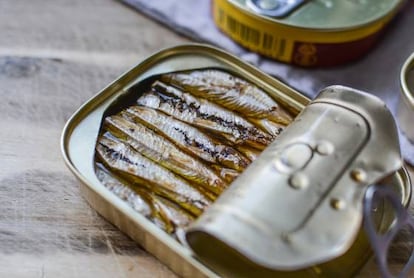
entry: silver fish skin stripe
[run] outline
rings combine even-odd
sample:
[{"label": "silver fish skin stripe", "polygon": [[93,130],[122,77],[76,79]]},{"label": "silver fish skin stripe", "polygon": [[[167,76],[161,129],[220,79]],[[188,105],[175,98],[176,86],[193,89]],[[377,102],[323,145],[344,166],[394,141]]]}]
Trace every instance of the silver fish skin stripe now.
[{"label": "silver fish skin stripe", "polygon": [[188,124],[178,120],[159,111],[141,106],[133,106],[127,109],[127,112],[138,118],[143,122],[147,123],[151,128],[160,132],[165,136],[184,149],[188,150],[198,157],[210,163],[218,163],[238,170],[246,168],[250,161],[233,148],[216,142],[198,129]]},{"label": "silver fish skin stripe", "polygon": [[169,194],[176,196],[178,199],[173,199],[172,202],[188,203],[202,210],[210,204],[210,202],[205,196],[182,179],[170,171],[148,159],[121,142],[117,142],[109,138],[103,137],[99,137],[96,149],[99,154],[106,163],[112,168],[119,171],[131,174],[144,180],[157,187],[159,187],[154,189],[157,194],[157,191],[168,195]]},{"label": "silver fish skin stripe", "polygon": [[[189,72],[182,72],[166,74],[161,77],[161,80],[181,88],[194,95],[214,101],[227,108],[241,113],[249,117],[265,118],[268,117],[286,124],[291,119],[287,113],[266,93],[262,90],[246,81],[221,70],[206,69],[208,70],[197,70]],[[280,115],[276,114],[280,111]]]},{"label": "silver fish skin stripe", "polygon": [[233,143],[238,144],[246,143],[256,145],[267,145],[272,141],[273,137],[257,128],[250,122],[230,111],[204,99],[199,99],[191,95],[180,90],[157,81],[153,86],[153,91],[147,93],[138,99],[138,104],[160,110],[181,120],[194,125],[208,129],[219,135],[223,135]]},{"label": "silver fish skin stripe", "polygon": [[122,116],[116,115],[105,118],[106,127],[114,133],[121,133],[124,138],[120,140],[129,145],[139,153],[169,169],[175,173],[193,182],[208,187],[205,189],[218,193],[223,190],[215,187],[222,185],[224,188],[224,182],[211,170],[205,165],[195,158],[179,150],[175,145],[165,138],[157,134],[153,131],[142,124],[134,122],[126,113],[121,113]]}]

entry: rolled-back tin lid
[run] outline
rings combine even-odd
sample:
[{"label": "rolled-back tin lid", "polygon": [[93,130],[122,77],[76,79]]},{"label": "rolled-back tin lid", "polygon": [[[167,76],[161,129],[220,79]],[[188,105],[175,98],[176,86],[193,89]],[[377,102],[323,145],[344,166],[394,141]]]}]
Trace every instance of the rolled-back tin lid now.
[{"label": "rolled-back tin lid", "polygon": [[[402,167],[398,137],[394,119],[382,101],[371,95],[341,86],[332,86],[323,90],[315,100],[311,102],[285,131],[275,140],[189,229],[186,236],[190,246],[199,257],[206,261],[217,261],[212,255],[222,258],[237,257],[268,269],[283,271],[294,271],[303,269],[335,259],[347,251],[352,245],[361,229],[363,214],[363,199],[367,187],[393,173]],[[214,249],[220,252],[210,252]]]}]

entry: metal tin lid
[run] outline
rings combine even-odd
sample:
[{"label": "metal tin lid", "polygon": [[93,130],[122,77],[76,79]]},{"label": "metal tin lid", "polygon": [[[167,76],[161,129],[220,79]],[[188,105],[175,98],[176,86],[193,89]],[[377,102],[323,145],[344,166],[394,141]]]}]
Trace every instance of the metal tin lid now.
[{"label": "metal tin lid", "polygon": [[398,136],[393,117],[382,101],[371,95],[341,86],[333,86],[325,89],[260,156],[220,197],[197,221],[187,232],[187,240],[195,252],[202,257],[206,255],[197,241],[197,236],[214,238],[228,247],[229,253],[237,253],[258,265],[275,270],[290,271],[301,269],[337,258],[349,249],[360,230],[363,216],[363,202],[364,194],[368,186],[384,178],[402,167]]},{"label": "metal tin lid", "polygon": [[292,1],[280,0],[227,0],[237,5],[263,16],[270,17],[278,22],[282,22],[287,25],[312,29],[347,29],[359,27],[381,19],[397,9],[405,1],[401,0],[296,0]]},{"label": "metal tin lid", "polygon": [[401,95],[400,102],[398,110],[398,118],[400,127],[409,140],[414,143],[414,124],[413,126],[414,118],[414,52],[407,60],[404,64],[402,68],[400,76],[401,88]]}]

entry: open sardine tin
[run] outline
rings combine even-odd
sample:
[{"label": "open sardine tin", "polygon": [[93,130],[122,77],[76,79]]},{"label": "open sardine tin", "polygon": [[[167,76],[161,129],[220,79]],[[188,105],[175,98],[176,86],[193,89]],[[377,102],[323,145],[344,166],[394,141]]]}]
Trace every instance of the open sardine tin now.
[{"label": "open sardine tin", "polygon": [[[281,275],[292,277],[314,276],[319,277],[339,276],[344,277],[353,275],[363,266],[371,254],[369,243],[361,229],[363,196],[367,186],[377,183],[389,186],[396,192],[404,206],[408,205],[411,194],[410,180],[402,164],[394,121],[384,104],[376,98],[349,88],[334,86],[327,88],[312,102],[290,87],[232,56],[218,49],[203,45],[185,45],[164,50],[150,57],[123,75],[83,105],[71,118],[66,125],[62,135],[62,152],[68,166],[81,182],[81,191],[88,202],[104,217],[140,244],[179,275],[186,277],[263,277]],[[253,162],[188,230],[186,235],[188,244],[181,244],[159,228],[104,186],[97,177],[95,171],[95,145],[104,117],[110,110],[123,105],[123,100],[131,98],[131,89],[151,77],[165,73],[206,68],[213,68],[231,72],[257,86],[291,111],[299,115],[271,145]],[[379,231],[386,231],[394,219],[392,209],[384,205],[373,212]]]}]

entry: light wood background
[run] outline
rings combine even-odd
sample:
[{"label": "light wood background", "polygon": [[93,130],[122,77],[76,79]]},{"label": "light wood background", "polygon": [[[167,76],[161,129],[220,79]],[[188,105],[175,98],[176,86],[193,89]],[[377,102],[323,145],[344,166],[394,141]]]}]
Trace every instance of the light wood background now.
[{"label": "light wood background", "polygon": [[[0,277],[176,277],[171,271],[97,214],[80,196],[79,184],[65,166],[61,157],[59,144],[60,134],[65,122],[80,105],[123,72],[154,51],[188,41],[116,1],[106,0],[48,0],[38,1],[16,0],[0,0],[0,225]],[[393,264],[397,266],[407,257],[409,246],[403,237],[393,257]],[[361,273],[360,277],[378,277],[372,261]]]}]

